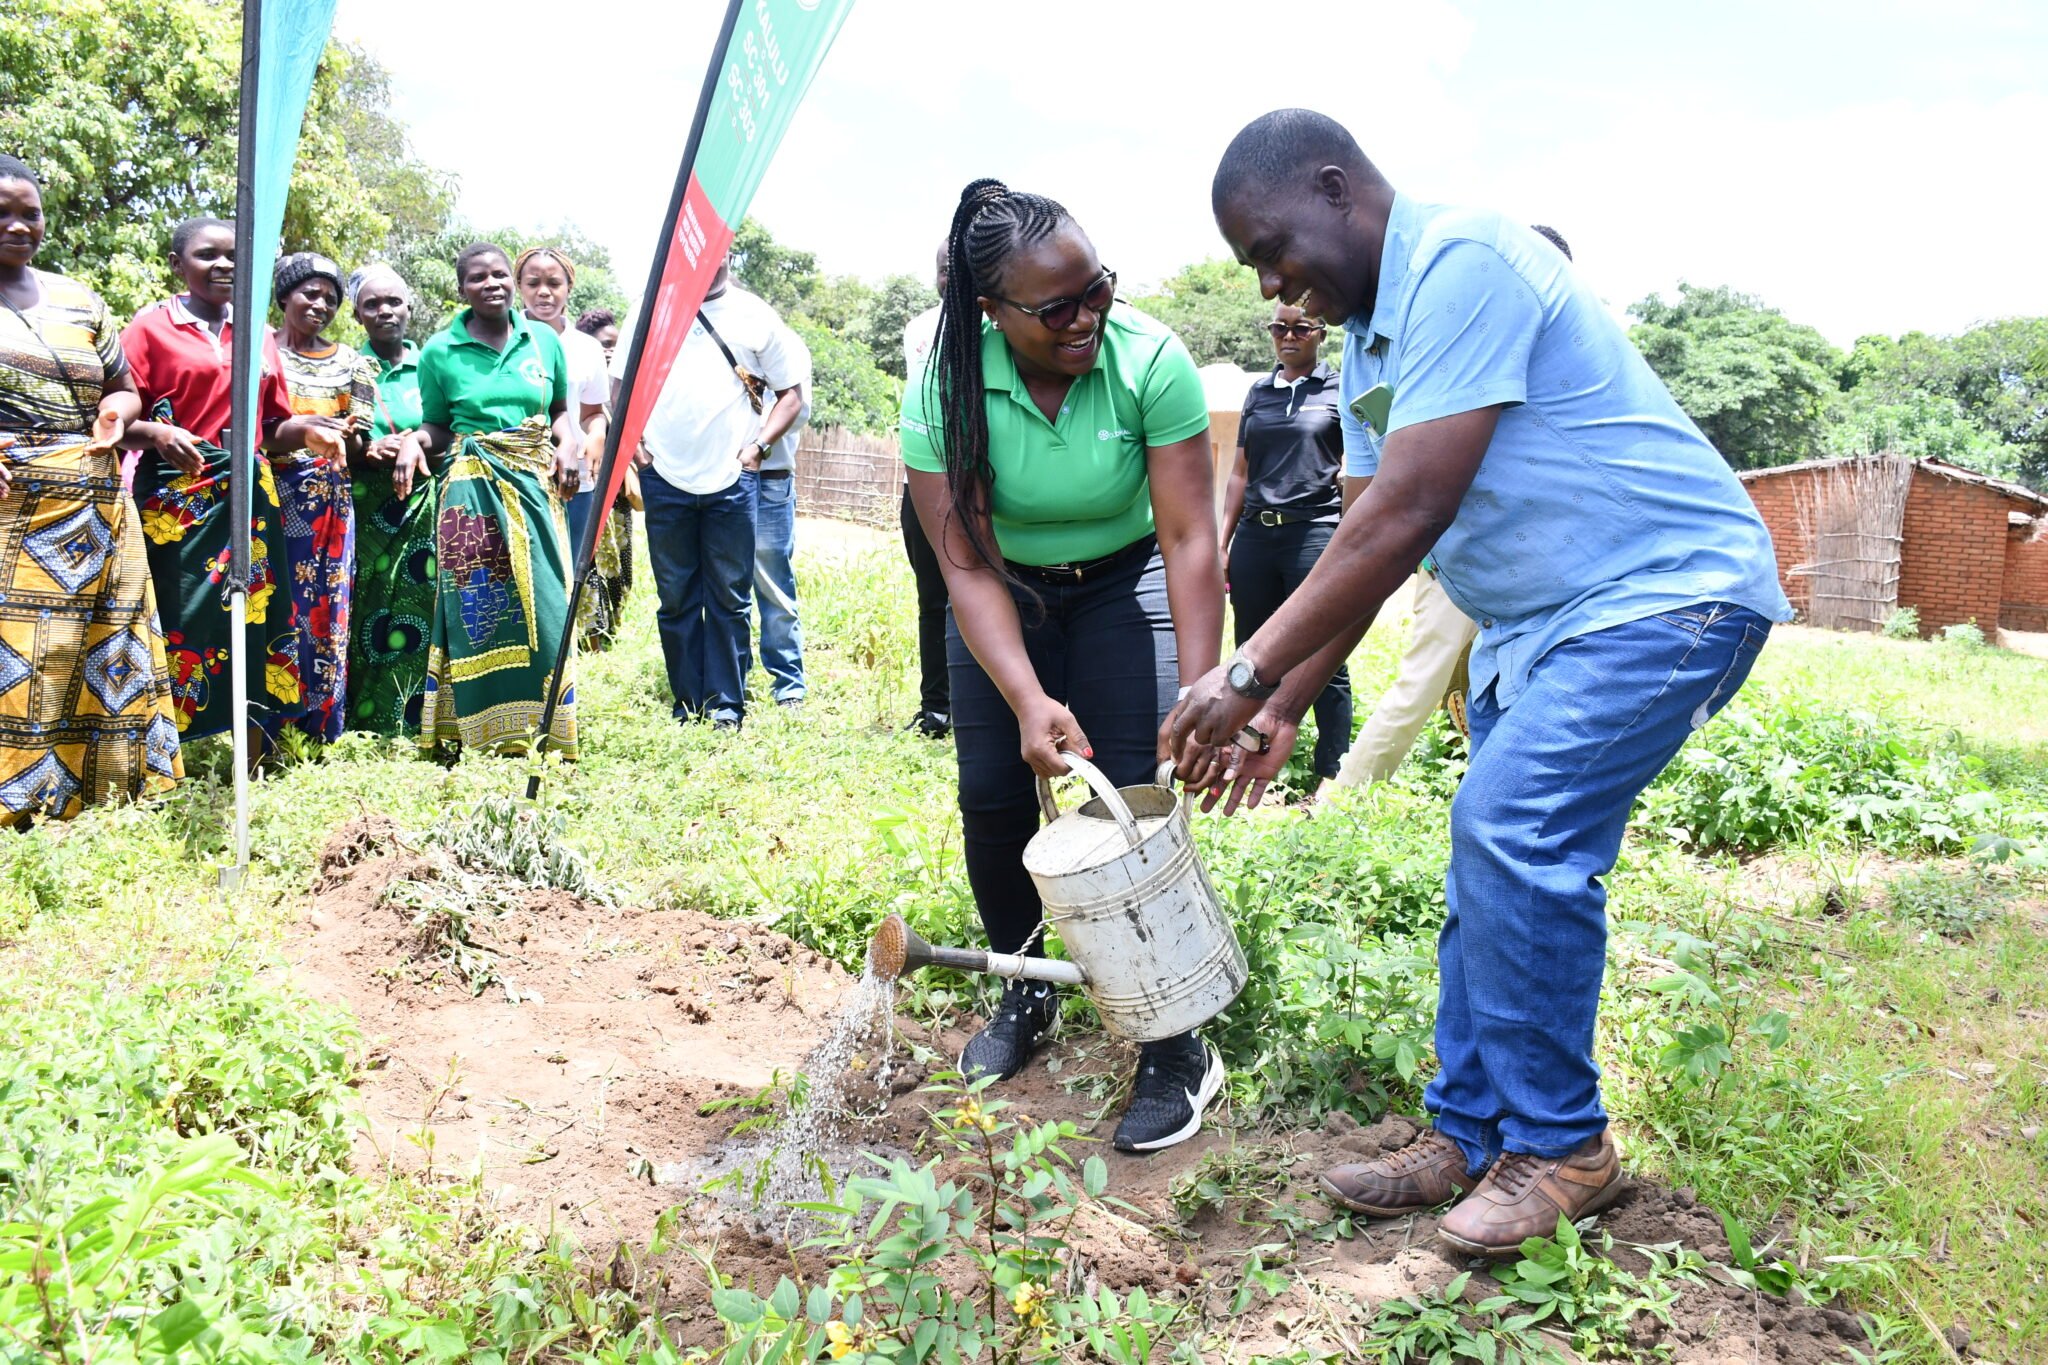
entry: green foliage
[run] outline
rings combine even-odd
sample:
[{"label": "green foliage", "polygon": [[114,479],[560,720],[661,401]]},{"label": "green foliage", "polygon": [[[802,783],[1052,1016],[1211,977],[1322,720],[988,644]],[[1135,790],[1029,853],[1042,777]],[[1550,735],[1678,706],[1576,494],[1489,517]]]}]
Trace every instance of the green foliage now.
[{"label": "green foliage", "polygon": [[713,1306],[728,1337],[722,1361],[995,1361],[1055,1358],[1086,1349],[1094,1359],[1137,1365],[1149,1360],[1182,1310],[1135,1290],[1127,1297],[1070,1283],[1069,1240],[1076,1215],[1106,1192],[1110,1172],[1100,1156],[1077,1162],[1067,1149],[1079,1136],[1072,1122],[1018,1123],[1006,1102],[983,1097],[986,1081],[963,1087],[944,1079],[932,1088],[945,1105],[932,1116],[936,1134],[965,1170],[960,1178],[942,1177],[940,1158],[914,1168],[906,1158],[867,1158],[881,1173],[848,1179],[838,1198],[797,1206],[826,1225],[807,1245],[823,1252],[831,1268],[823,1282],[808,1288],[785,1276],[768,1295],[730,1286],[708,1260]]},{"label": "green foliage", "polygon": [[1385,1365],[1455,1365],[1460,1362],[1489,1365],[1562,1365],[1565,1357],[1530,1331],[1495,1321],[1477,1319],[1477,1309],[1464,1298],[1472,1275],[1468,1272],[1456,1276],[1441,1292],[1425,1297],[1388,1301],[1379,1307],[1360,1346],[1363,1359]]},{"label": "green foliage", "polygon": [[1630,1322],[1644,1312],[1668,1326],[1678,1291],[1656,1267],[1645,1279],[1616,1267],[1606,1254],[1613,1242],[1603,1231],[1598,1251],[1585,1246],[1576,1228],[1560,1215],[1554,1237],[1527,1239],[1522,1245],[1520,1259],[1493,1272],[1505,1292],[1480,1304],[1482,1311],[1511,1313],[1502,1322],[1503,1329],[1521,1331],[1552,1323],[1566,1332],[1573,1349],[1590,1358],[1626,1353]]},{"label": "green foliage", "polygon": [[1893,915],[1925,925],[1948,938],[1960,940],[1973,938],[1979,930],[2001,917],[2010,889],[1989,879],[1981,869],[1957,872],[1937,867],[1924,867],[1899,875],[1885,887],[1885,896]]},{"label": "green foliage", "polygon": [[[838,426],[869,433],[893,430],[901,410],[901,383],[876,364],[873,353],[861,343],[800,313],[790,319],[792,327],[810,347],[813,370],[811,426]],[[902,365],[899,328],[897,368]]]},{"label": "green foliage", "polygon": [[1973,620],[1950,624],[1944,628],[1941,639],[1943,645],[1965,653],[1980,652],[1989,647],[1985,633]]},{"label": "green foliage", "polygon": [[[48,267],[77,275],[100,292],[117,315],[128,316],[175,287],[166,262],[170,228],[199,212],[228,217],[233,209],[240,39],[238,5],[198,0],[22,0],[0,13],[0,143],[41,171],[51,233],[40,259]],[[330,43],[314,81],[283,227],[283,250],[317,249],[347,264],[363,260],[398,227],[430,228],[447,215],[452,194],[446,180],[414,159],[389,111],[388,79],[376,61],[360,49]]]},{"label": "green foliage", "polygon": [[1938,459],[2000,478],[2015,479],[2024,475],[2023,452],[1979,426],[1953,397],[1915,390],[1894,398],[1883,397],[1874,385],[1851,388],[1837,401],[1826,437],[1826,453],[1846,457],[1900,455],[1915,459]]},{"label": "green foliage", "polygon": [[[2019,317],[1983,323],[1956,336],[1942,338],[1915,331],[1895,339],[1879,336],[1859,338],[1846,362],[1843,381],[1853,405],[1874,411],[1896,404],[1937,413],[1937,439],[1953,442],[1951,453],[1942,456],[1995,475],[2017,478],[2036,487],[2048,486],[2048,317]],[[1968,433],[1955,428],[1954,414],[1968,424]],[[1917,439],[1909,427],[1905,440]]]},{"label": "green foliage", "polygon": [[1692,739],[1638,803],[1634,823],[1697,846],[1760,850],[1837,833],[1896,849],[1961,847],[1968,835],[1995,826],[2004,802],[1980,777],[1981,761],[1941,746],[1889,719],[1866,711],[1826,709],[1791,697],[1746,694]]},{"label": "green foliage", "polygon": [[577,315],[594,307],[609,308],[624,321],[629,303],[614,274],[608,249],[569,224],[545,233],[504,226],[487,232],[462,221],[444,221],[426,230],[395,233],[385,256],[414,289],[415,305],[409,331],[413,339],[423,341],[448,324],[462,303],[454,268],[456,255],[473,242],[488,241],[501,246],[512,260],[529,247],[544,245],[560,248],[575,264],[577,273],[568,312],[571,325]]},{"label": "green foliage", "polygon": [[1214,259],[1191,265],[1161,283],[1156,293],[1131,299],[1133,305],[1175,330],[1200,366],[1225,361],[1256,373],[1270,369],[1274,362],[1271,340],[1264,328],[1272,316],[1273,304],[1262,296],[1255,273],[1232,260]]},{"label": "green foliage", "polygon": [[1905,640],[1918,639],[1920,635],[1919,613],[1915,607],[1902,607],[1894,610],[1888,615],[1882,627],[1881,633],[1886,639]]},{"label": "green foliage", "polygon": [[1725,287],[1708,288],[1681,283],[1677,300],[1669,303],[1654,294],[1634,305],[1631,338],[1678,402],[1732,466],[1741,470],[1795,462],[1821,455],[1841,357],[1816,329],[1792,322],[1754,297]]}]

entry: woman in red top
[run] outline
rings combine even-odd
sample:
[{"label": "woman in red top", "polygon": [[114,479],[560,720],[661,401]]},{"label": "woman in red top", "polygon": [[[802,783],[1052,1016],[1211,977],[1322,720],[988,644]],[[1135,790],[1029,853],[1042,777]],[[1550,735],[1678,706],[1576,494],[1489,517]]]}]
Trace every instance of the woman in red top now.
[{"label": "woman in red top", "polygon": [[[216,218],[197,218],[181,223],[172,236],[170,260],[187,291],[144,310],[121,334],[146,419],[130,425],[122,444],[142,452],[134,486],[164,630],[178,726],[185,740],[226,732],[231,722],[228,666],[248,669],[252,719],[268,735],[305,709],[297,630],[290,593],[278,593],[276,566],[283,563],[283,528],[277,493],[266,461],[256,460],[251,502],[251,559],[245,639],[233,641],[222,586],[229,569],[228,475],[231,462],[222,442],[232,409],[230,296],[236,252],[233,226]],[[311,449],[339,459],[340,436],[316,419],[293,416],[274,341],[264,341],[257,412],[265,451]]]}]

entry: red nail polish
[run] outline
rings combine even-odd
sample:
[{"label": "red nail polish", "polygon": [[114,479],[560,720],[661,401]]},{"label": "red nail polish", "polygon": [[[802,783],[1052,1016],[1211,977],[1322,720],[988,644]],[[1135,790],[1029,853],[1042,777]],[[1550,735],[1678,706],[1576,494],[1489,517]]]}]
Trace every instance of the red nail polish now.
[{"label": "red nail polish", "polygon": [[1091,759],[1093,758],[1093,751],[1092,747],[1084,748],[1084,757]]}]

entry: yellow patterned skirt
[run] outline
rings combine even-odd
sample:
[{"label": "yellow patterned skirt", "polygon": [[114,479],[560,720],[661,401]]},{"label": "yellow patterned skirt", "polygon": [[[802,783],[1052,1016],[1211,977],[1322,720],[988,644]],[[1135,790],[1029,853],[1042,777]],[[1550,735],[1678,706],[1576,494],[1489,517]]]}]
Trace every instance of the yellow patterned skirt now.
[{"label": "yellow patterned skirt", "polygon": [[[561,511],[548,482],[554,458],[545,422],[534,419],[504,432],[460,436],[440,482],[435,534],[437,573],[419,741],[429,751],[448,744],[503,753],[525,753],[535,741],[548,693],[554,654],[567,618],[568,557]],[[571,759],[578,753],[573,653],[558,684],[561,692],[549,738],[549,749]]]},{"label": "yellow patterned skirt", "polygon": [[87,805],[161,793],[184,775],[169,672],[138,513],[122,487],[116,453],[88,449],[81,435],[28,435],[0,448],[12,488],[0,501],[0,826],[17,826],[36,818],[70,818]]}]

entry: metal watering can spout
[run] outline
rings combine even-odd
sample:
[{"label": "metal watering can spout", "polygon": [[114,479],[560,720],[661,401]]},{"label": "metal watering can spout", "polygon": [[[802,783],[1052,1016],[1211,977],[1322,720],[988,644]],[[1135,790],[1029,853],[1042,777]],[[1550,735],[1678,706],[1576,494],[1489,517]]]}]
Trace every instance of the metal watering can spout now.
[{"label": "metal watering can spout", "polygon": [[1084,987],[1088,979],[1080,967],[1067,961],[932,945],[911,929],[900,914],[890,914],[876,930],[867,958],[869,972],[877,978],[893,981],[927,966]]}]

